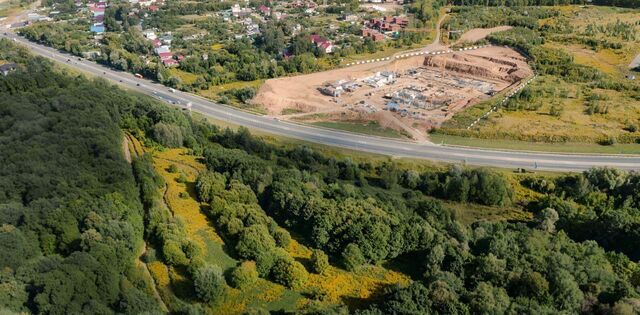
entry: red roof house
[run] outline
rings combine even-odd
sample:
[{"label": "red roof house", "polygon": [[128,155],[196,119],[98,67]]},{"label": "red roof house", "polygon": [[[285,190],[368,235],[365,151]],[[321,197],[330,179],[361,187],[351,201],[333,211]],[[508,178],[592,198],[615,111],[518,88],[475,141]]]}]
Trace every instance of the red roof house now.
[{"label": "red roof house", "polygon": [[173,59],[173,54],[170,52],[162,52],[164,53],[159,53],[159,57],[164,61],[169,59]]},{"label": "red roof house", "polygon": [[260,5],[259,8],[259,10],[263,15],[268,16],[271,14],[271,8],[268,7],[264,5]]}]

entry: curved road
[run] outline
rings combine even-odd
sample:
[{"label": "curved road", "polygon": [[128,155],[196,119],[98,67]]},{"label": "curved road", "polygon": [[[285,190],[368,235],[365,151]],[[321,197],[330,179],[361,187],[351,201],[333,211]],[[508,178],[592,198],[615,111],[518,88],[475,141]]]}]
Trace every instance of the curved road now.
[{"label": "curved road", "polygon": [[558,171],[580,171],[595,167],[609,166],[629,170],[640,170],[640,156],[594,155],[580,155],[489,150],[473,148],[453,147],[419,143],[355,134],[281,121],[248,113],[223,105],[211,101],[195,95],[178,91],[172,92],[165,86],[147,80],[135,78],[132,74],[113,70],[98,64],[78,58],[32,42],[11,33],[0,36],[11,38],[27,47],[34,53],[102,78],[118,83],[129,89],[141,92],[169,103],[182,107],[191,102],[191,110],[198,112],[216,119],[282,136],[333,146],[398,157],[409,157],[451,163],[462,163],[472,165],[511,168],[519,168]]}]

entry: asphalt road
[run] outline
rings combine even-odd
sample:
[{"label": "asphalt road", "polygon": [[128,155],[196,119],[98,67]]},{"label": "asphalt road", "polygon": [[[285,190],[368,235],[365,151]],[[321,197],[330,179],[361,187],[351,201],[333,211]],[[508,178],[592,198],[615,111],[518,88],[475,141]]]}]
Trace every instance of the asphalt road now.
[{"label": "asphalt road", "polygon": [[115,82],[131,90],[138,91],[177,106],[184,107],[191,102],[191,110],[219,120],[274,134],[321,144],[398,157],[416,158],[442,162],[517,169],[560,171],[580,171],[595,167],[606,166],[629,170],[640,170],[640,156],[599,155],[595,154],[565,154],[488,150],[473,148],[446,146],[419,143],[355,134],[277,120],[244,112],[224,105],[218,104],[195,95],[178,91],[172,92],[166,87],[148,80],[135,78],[132,74],[109,69],[93,62],[87,61],[29,41],[10,33],[6,35],[0,33],[0,37],[9,37],[29,48],[31,52],[105,79]]}]

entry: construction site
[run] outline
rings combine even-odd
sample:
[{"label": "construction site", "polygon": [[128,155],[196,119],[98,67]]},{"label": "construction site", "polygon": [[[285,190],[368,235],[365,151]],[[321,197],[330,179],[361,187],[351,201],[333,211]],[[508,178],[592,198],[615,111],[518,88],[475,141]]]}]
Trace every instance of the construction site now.
[{"label": "construction site", "polygon": [[517,84],[533,74],[525,57],[512,49],[505,47],[490,46],[475,50],[459,51],[444,54],[412,56],[408,58],[367,64],[362,64],[334,70],[306,75],[268,80],[259,90],[253,102],[264,107],[271,116],[302,121],[375,121],[384,127],[406,132],[416,138],[433,128],[438,126],[458,112]]}]

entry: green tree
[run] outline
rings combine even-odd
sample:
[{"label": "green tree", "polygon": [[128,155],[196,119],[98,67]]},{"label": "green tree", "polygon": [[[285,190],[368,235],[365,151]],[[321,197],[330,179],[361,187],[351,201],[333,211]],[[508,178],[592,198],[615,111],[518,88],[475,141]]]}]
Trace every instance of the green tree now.
[{"label": "green tree", "polygon": [[281,284],[294,289],[302,288],[308,279],[308,274],[303,265],[288,256],[280,255],[276,260],[271,271],[271,276],[274,281]]},{"label": "green tree", "polygon": [[206,303],[213,304],[223,295],[226,289],[226,283],[221,268],[216,265],[205,265],[196,271],[193,277],[195,290],[199,299]]},{"label": "green tree", "polygon": [[342,256],[342,261],[344,266],[347,270],[352,271],[366,262],[365,258],[357,244],[351,243],[345,247]]},{"label": "green tree", "polygon": [[555,231],[555,225],[559,218],[558,212],[551,208],[545,208],[536,215],[536,220],[538,224],[538,228],[551,233]]},{"label": "green tree", "polygon": [[319,274],[323,274],[327,271],[330,266],[329,261],[329,257],[322,250],[318,249],[314,249],[312,253],[311,259],[311,263],[312,269],[315,273]]},{"label": "green tree", "polygon": [[287,248],[289,244],[291,241],[291,237],[288,231],[282,228],[278,228],[273,232],[273,237],[275,241],[277,246],[283,248]]},{"label": "green tree", "polygon": [[168,147],[179,147],[183,145],[184,139],[182,131],[180,127],[173,124],[169,124],[162,122],[155,124],[152,134],[154,139],[155,140],[162,145]]},{"label": "green tree", "polygon": [[258,277],[258,272],[256,268],[256,263],[252,261],[243,261],[240,265],[233,269],[230,275],[230,283],[233,287],[242,289],[243,288],[249,287],[257,281]]},{"label": "green tree", "polygon": [[245,259],[256,259],[265,253],[275,250],[276,244],[274,240],[271,236],[266,226],[258,224],[254,224],[244,229],[240,235],[235,247],[236,253],[241,257]]}]

